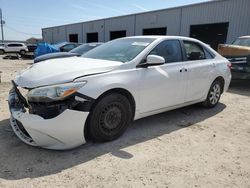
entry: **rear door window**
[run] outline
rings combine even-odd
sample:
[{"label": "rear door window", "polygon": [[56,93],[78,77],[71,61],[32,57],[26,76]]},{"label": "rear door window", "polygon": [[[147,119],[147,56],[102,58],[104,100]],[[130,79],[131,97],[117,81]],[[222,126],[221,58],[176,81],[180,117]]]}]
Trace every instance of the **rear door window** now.
[{"label": "rear door window", "polygon": [[201,60],[206,59],[205,51],[204,51],[203,47],[199,44],[195,42],[189,41],[183,41],[186,54],[186,59],[189,61]]}]

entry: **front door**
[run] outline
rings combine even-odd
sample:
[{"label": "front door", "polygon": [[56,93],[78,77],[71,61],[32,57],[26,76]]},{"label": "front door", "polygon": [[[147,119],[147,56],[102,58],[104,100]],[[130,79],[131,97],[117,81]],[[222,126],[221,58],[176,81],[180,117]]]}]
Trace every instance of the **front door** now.
[{"label": "front door", "polygon": [[158,55],[165,58],[165,64],[157,66],[153,66],[146,68],[139,68],[138,70],[141,76],[140,83],[140,113],[145,113],[177,105],[183,103],[184,101],[186,90],[186,80],[187,74],[185,74],[184,66],[182,60],[182,52],[180,42],[177,40],[167,40],[162,42],[151,51],[149,55]]}]

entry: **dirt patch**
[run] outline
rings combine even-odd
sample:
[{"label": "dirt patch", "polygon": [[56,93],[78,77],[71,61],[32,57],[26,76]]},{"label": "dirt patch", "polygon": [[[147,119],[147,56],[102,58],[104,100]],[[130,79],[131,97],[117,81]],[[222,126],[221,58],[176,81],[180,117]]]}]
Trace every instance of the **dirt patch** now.
[{"label": "dirt patch", "polygon": [[196,105],[160,114],[135,121],[121,138],[113,142],[97,144],[89,143],[71,151],[52,151],[31,147],[24,144],[14,135],[9,126],[9,115],[7,101],[8,92],[11,86],[10,81],[17,72],[30,65],[31,61],[5,60],[0,59],[0,71],[2,71],[2,82],[0,86],[0,187],[118,187],[231,187],[250,187],[250,83],[240,87],[238,84],[232,86],[229,91],[222,96],[221,102],[215,109],[205,109]]}]

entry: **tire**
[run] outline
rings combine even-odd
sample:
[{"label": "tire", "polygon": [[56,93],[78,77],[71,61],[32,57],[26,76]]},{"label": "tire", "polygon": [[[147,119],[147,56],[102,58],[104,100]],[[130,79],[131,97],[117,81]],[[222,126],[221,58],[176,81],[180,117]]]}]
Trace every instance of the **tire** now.
[{"label": "tire", "polygon": [[25,50],[21,50],[20,52],[20,56],[21,54],[22,56],[26,54],[26,51]]},{"label": "tire", "polygon": [[219,80],[215,80],[212,84],[210,88],[208,93],[207,98],[202,104],[206,107],[211,108],[215,107],[218,103],[220,99],[222,92],[223,85]]},{"label": "tire", "polygon": [[100,142],[104,142],[113,140],[121,136],[125,131],[130,123],[131,123],[133,115],[131,104],[128,99],[124,96],[120,94],[116,93],[112,93],[114,94],[110,94],[103,97],[99,100],[97,102],[91,111],[90,114],[87,127],[88,127],[88,133],[90,137],[93,141]]},{"label": "tire", "polygon": [[0,50],[0,55],[3,55],[5,53],[4,50]]}]

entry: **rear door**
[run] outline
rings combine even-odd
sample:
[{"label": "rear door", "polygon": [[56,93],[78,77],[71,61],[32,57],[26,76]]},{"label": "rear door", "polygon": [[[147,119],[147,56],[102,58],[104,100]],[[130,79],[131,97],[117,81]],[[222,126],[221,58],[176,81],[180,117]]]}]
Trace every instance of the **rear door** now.
[{"label": "rear door", "polygon": [[185,99],[185,102],[189,102],[193,101],[198,100],[205,97],[206,96],[211,83],[211,79],[210,79],[213,74],[214,69],[216,64],[212,54],[205,48],[200,44],[196,42],[190,41],[185,41],[184,39],[183,44],[185,57],[186,61],[187,73],[187,91]]},{"label": "rear door", "polygon": [[20,46],[23,46],[20,44],[16,44],[12,43],[14,44],[7,44],[6,47],[5,51],[8,52],[19,52],[20,50]]},{"label": "rear door", "polygon": [[153,66],[146,68],[139,68],[138,70],[141,75],[140,84],[140,112],[143,113],[157,110],[177,105],[183,103],[186,91],[187,75],[188,74],[184,74],[183,62],[182,53],[182,49],[179,40],[166,40],[157,45],[148,55],[157,55],[165,58],[165,64],[157,66]]}]

